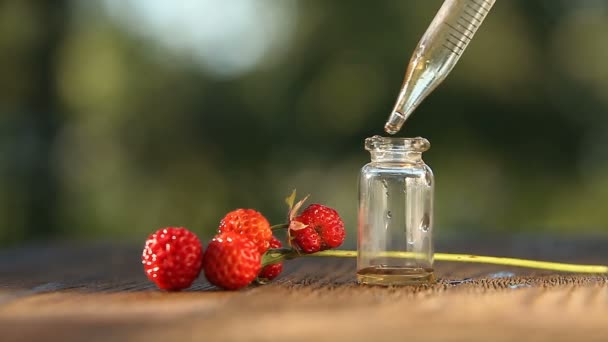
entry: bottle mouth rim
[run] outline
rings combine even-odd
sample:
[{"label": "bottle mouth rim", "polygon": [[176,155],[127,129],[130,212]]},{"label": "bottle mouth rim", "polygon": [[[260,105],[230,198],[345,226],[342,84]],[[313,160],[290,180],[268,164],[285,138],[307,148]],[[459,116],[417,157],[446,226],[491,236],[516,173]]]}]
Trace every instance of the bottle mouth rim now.
[{"label": "bottle mouth rim", "polygon": [[426,139],[422,137],[405,138],[397,137],[384,137],[376,135],[365,139],[365,149],[369,151],[377,151],[375,152],[386,151],[419,152],[424,152],[430,149],[430,142]]}]

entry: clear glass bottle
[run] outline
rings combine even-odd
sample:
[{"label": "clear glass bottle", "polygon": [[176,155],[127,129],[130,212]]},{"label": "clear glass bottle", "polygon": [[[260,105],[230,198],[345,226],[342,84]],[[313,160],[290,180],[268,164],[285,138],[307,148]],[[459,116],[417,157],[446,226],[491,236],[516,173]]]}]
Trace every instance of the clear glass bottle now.
[{"label": "clear glass bottle", "polygon": [[433,203],[434,179],[432,171],[423,161],[422,154],[430,148],[430,143],[425,138],[402,138],[374,136],[365,140],[365,147],[371,154],[371,161],[361,169],[359,189],[357,281],[362,284],[385,285],[405,285],[428,284],[434,282],[433,265]]}]

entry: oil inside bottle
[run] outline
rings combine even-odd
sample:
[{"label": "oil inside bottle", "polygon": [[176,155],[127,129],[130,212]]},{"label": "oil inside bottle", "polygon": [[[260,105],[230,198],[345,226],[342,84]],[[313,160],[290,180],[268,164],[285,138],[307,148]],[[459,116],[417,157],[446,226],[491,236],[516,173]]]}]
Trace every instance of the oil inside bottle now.
[{"label": "oil inside bottle", "polygon": [[425,285],[435,283],[435,278],[433,268],[403,267],[392,267],[383,265],[381,266],[374,266],[361,269],[357,273],[357,280],[359,284],[374,285],[392,286],[395,285]]}]

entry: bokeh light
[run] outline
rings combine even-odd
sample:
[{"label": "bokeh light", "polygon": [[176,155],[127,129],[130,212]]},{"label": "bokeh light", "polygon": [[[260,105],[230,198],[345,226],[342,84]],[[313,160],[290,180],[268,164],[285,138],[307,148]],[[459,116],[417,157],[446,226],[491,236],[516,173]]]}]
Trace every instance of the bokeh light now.
[{"label": "bokeh light", "polygon": [[[350,244],[356,239],[357,174],[369,158],[362,145],[364,138],[380,133],[399,90],[409,56],[442,2],[353,1],[291,0],[217,0],[189,1],[103,0],[62,2],[8,1],[0,3],[0,159],[0,244],[7,245],[38,239],[111,239],[138,240],[161,226],[184,225],[210,238],[224,213],[240,206],[262,210],[274,224],[286,219],[283,198],[295,187],[302,195],[311,193],[311,201],[332,205],[345,217]],[[608,45],[603,44],[608,27],[608,2],[604,1],[498,1],[451,75],[416,111],[400,136],[426,136],[433,146],[424,158],[436,173],[436,222],[438,235],[530,233],[544,231],[563,234],[608,233],[608,155]]]}]

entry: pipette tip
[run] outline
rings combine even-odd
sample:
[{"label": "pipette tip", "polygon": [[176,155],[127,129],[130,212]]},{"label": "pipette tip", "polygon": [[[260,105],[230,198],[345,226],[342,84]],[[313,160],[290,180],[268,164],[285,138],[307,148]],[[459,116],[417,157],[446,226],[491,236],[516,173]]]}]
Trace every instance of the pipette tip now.
[{"label": "pipette tip", "polygon": [[386,133],[393,135],[400,131],[400,130],[405,122],[405,116],[401,113],[400,112],[396,110],[392,112],[390,117],[385,125],[384,129]]},{"label": "pipette tip", "polygon": [[397,134],[398,130],[394,128],[391,124],[387,123],[384,128],[385,132],[391,135]]}]

